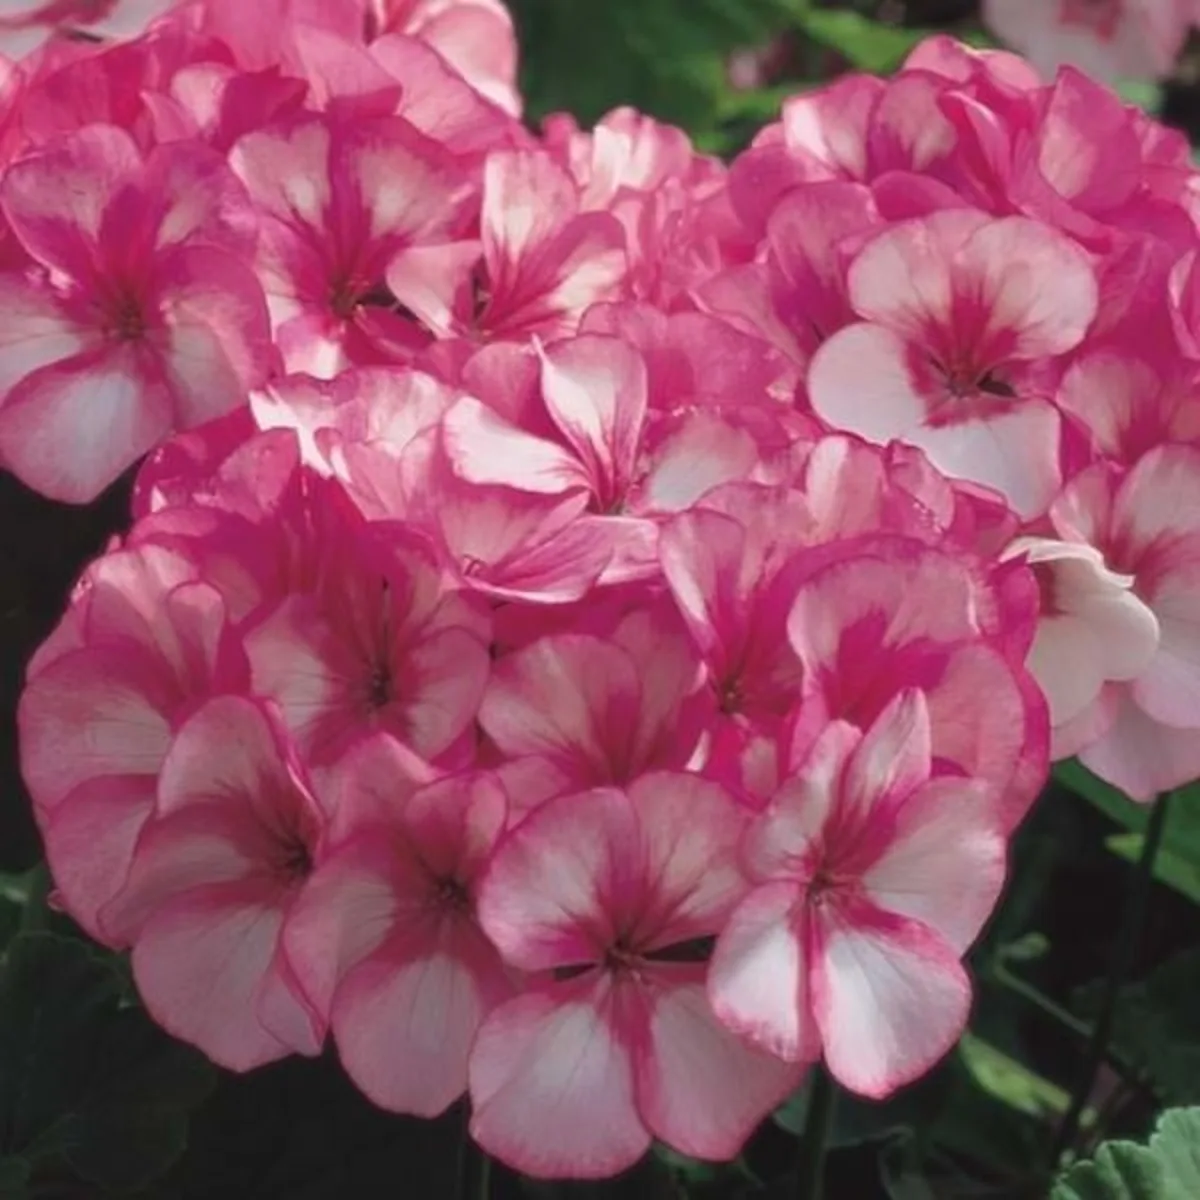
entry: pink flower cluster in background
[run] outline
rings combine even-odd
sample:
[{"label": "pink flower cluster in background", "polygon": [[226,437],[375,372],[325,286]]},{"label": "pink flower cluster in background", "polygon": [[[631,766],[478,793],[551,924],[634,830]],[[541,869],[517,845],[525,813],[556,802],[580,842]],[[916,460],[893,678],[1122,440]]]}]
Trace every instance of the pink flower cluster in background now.
[{"label": "pink flower cluster in background", "polygon": [[[180,4],[125,42],[53,38],[7,68],[0,150],[0,461],[30,486],[61,500],[87,502],[140,458],[131,530],[86,571],[60,624],[32,661],[19,713],[23,766],[62,905],[98,940],[130,951],[138,991],[161,1025],[236,1071],[334,1041],[346,1071],[369,1098],[393,1111],[434,1116],[468,1092],[474,1136],[490,1154],[531,1175],[593,1177],[618,1173],[657,1139],[698,1158],[728,1158],[819,1058],[846,1088],[878,1098],[922,1074],[955,1044],[972,994],[962,961],[1003,887],[1006,843],[1042,786],[1050,759],[1073,755],[1141,801],[1200,774],[1200,198],[1186,143],[1070,69],[1045,86],[1021,60],[932,39],[888,82],[856,75],[796,99],[730,167],[696,153],[684,133],[623,109],[588,131],[559,115],[535,135],[520,124],[512,27],[494,0],[204,2]],[[20,29],[83,21],[80,11],[41,6]],[[104,20],[158,14],[137,3],[104,7]]]},{"label": "pink flower cluster in background", "polygon": [[1200,4],[1195,0],[983,0],[982,15],[987,28],[1013,49],[1025,55],[1048,79],[1062,65],[1074,65],[1100,80],[1157,80],[1170,76],[1192,27],[1200,22]]}]

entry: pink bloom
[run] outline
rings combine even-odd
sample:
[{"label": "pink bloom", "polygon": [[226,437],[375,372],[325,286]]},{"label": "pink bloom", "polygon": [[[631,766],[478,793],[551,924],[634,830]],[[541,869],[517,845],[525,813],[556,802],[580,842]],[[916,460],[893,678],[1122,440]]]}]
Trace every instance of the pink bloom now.
[{"label": "pink bloom", "polygon": [[934,759],[952,771],[991,783],[1011,828],[1020,822],[1046,776],[1048,728],[1044,700],[1021,664],[1034,634],[1036,597],[1026,588],[1013,588],[1007,572],[1013,565],[1024,575],[1027,569],[1016,563],[991,578],[972,560],[903,537],[878,537],[823,566],[801,583],[788,619],[788,637],[803,667],[805,681],[792,736],[792,756],[802,755],[833,719],[867,729],[903,689],[915,687],[925,693]]},{"label": "pink bloom", "polygon": [[803,1070],[749,1049],[717,1024],[704,993],[703,940],[720,929],[742,888],[733,853],[742,825],[740,813],[720,788],[691,776],[654,773],[621,790],[605,789],[563,797],[535,812],[502,843],[480,889],[480,921],[508,963],[537,975],[522,994],[493,1011],[483,1025],[470,1059],[471,1133],[485,1150],[526,1175],[586,1178],[613,1175],[638,1160],[656,1137],[682,1152],[710,1159],[730,1159],[760,1119],[796,1084]]},{"label": "pink bloom", "polygon": [[[687,375],[676,362],[658,376],[666,394],[651,397],[647,358],[618,338],[586,334],[554,343],[541,352],[540,380],[528,398],[501,397],[492,406],[467,396],[448,411],[443,423],[444,446],[453,468],[466,481],[556,496],[586,495],[588,511],[604,518],[599,527],[613,547],[605,584],[656,575],[654,552],[657,517],[686,508],[714,486],[760,473],[765,455],[756,434],[784,449],[791,433],[775,400],[731,388],[718,396],[677,393]],[[720,379],[705,386],[721,387]]]},{"label": "pink bloom", "polygon": [[404,526],[368,525],[350,514],[323,522],[324,527],[304,550],[313,565],[283,597],[269,599],[250,624],[244,638],[255,691],[276,701],[307,762],[328,765],[361,736],[376,729],[387,730],[424,757],[433,758],[450,749],[471,728],[488,680],[488,616],[472,598],[446,586],[430,551]]},{"label": "pink bloom", "polygon": [[1163,78],[1170,73],[1182,46],[1191,21],[1190,0],[984,0],[983,15],[989,29],[1027,57],[1049,79],[1063,63],[1074,64],[1100,80]]},{"label": "pink bloom", "polygon": [[23,776],[33,797],[55,883],[68,911],[93,935],[116,946],[128,941],[128,929],[98,920],[98,912],[124,884],[137,835],[153,809],[157,778],[175,729],[211,694],[246,688],[246,662],[227,628],[223,600],[211,586],[196,580],[194,563],[159,546],[110,553],[90,568],[61,624],[33,661],[18,712]]},{"label": "pink bloom", "polygon": [[814,408],[825,420],[881,443],[898,437],[921,447],[943,472],[995,487],[1026,518],[1043,512],[1059,485],[1058,448],[1059,420],[1044,373],[1054,358],[1079,345],[1096,313],[1096,282],[1086,255],[1055,230],[1023,218],[991,219],[981,213],[956,209],[894,226],[868,244],[849,269],[849,298],[863,322],[846,327],[825,342],[814,358],[807,383]]},{"label": "pink bloom", "polygon": [[[1047,698],[1052,734],[1076,720],[1098,699],[1106,682],[1135,680],[1145,670],[1158,649],[1159,627],[1153,611],[1133,592],[1134,577],[1116,573],[1106,566],[1102,554],[1091,545],[1025,536],[1013,543],[1008,552],[1021,555],[1038,576],[1042,596],[1040,620],[1026,664]],[[1051,758],[1066,757],[1052,741]]]},{"label": "pink bloom", "polygon": [[717,169],[714,160],[697,155],[685,131],[664,124],[630,107],[621,107],[605,115],[590,132],[581,131],[568,114],[554,114],[545,121],[545,143],[560,157],[584,190],[582,197],[585,208],[623,212],[623,202],[658,190],[673,180],[698,182]]},{"label": "pink bloom", "polygon": [[141,33],[146,26],[173,6],[176,0],[16,0],[5,4],[5,13],[0,16],[0,52],[17,58],[37,48],[56,33],[84,33],[93,37],[129,38]]},{"label": "pink bloom", "polygon": [[385,279],[397,258],[420,247],[444,273],[453,269],[453,247],[445,247],[464,224],[471,195],[470,179],[456,157],[401,118],[340,111],[317,115],[306,113],[247,134],[234,145],[229,161],[246,185],[263,219],[257,266],[271,305],[276,334],[287,368],[330,379],[347,366],[405,360],[430,339],[390,294]]},{"label": "pink bloom", "polygon": [[0,205],[14,233],[42,269],[0,277],[0,307],[5,368],[0,379],[0,455],[26,483],[54,498],[87,502],[171,430],[196,425],[237,407],[274,364],[262,291],[239,257],[253,244],[253,217],[244,192],[218,157],[196,144],[178,143],[158,148],[144,160],[127,133],[112,126],[90,126],[48,150],[33,154],[10,167],[0,187]]},{"label": "pink bloom", "polygon": [[781,717],[793,706],[801,684],[800,663],[786,642],[786,627],[799,579],[812,571],[808,560],[799,553],[812,542],[814,522],[801,492],[742,484],[717,490],[701,505],[673,518],[663,529],[659,547],[664,576],[710,671],[710,682],[725,714],[744,714],[758,718]]},{"label": "pink bloom", "polygon": [[200,1047],[208,1057],[230,1069],[244,1071],[294,1052],[316,1055],[324,1039],[325,1019],[303,993],[282,949],[287,920],[313,869],[324,819],[282,730],[264,706],[245,697],[224,696],[206,703],[176,734],[162,770],[155,816],[139,837],[127,886],[113,904],[118,924],[136,929],[132,958],[134,976],[140,995],[154,1019],[173,1035]]},{"label": "pink bloom", "polygon": [[378,734],[349,753],[330,774],[326,793],[336,814],[335,838],[289,919],[285,945],[301,981],[329,1016],[342,1063],[357,1085],[376,1103],[393,1111],[436,1117],[466,1090],[468,1053],[480,1023],[490,1009],[513,991],[508,972],[475,921],[474,889],[505,823],[506,797],[495,780],[484,774],[451,777],[434,782],[388,734]]},{"label": "pink bloom", "polygon": [[[1105,639],[1106,684],[1094,700],[1054,732],[1056,755],[1076,753],[1091,770],[1141,802],[1200,775],[1200,640],[1196,637],[1200,621],[1200,449],[1164,445],[1146,454],[1127,472],[1099,463],[1073,480],[1049,512],[1057,534],[1079,548],[1066,552],[1091,559],[1086,547],[1103,558],[1092,570],[1104,572],[1104,591],[1097,596],[1095,585],[1070,587],[1060,566],[1042,585],[1047,601],[1039,631],[1042,657],[1030,661],[1050,696],[1077,687],[1060,677],[1076,670],[1082,657],[1093,655],[1081,678],[1094,682],[1096,641]],[[1062,629],[1063,612],[1088,623],[1086,639],[1077,630]],[[1116,621],[1125,639],[1120,647],[1111,642]]]},{"label": "pink bloom", "polygon": [[369,40],[387,33],[407,34],[427,42],[479,92],[514,116],[520,116],[522,101],[516,86],[518,51],[511,15],[500,0],[366,0]]},{"label": "pink bloom", "polygon": [[573,333],[583,312],[591,303],[620,298],[627,267],[624,235],[618,222],[608,213],[581,211],[579,187],[546,153],[535,151],[494,151],[485,162],[480,239],[444,249],[424,248],[402,255],[388,272],[387,283],[396,297],[439,337],[462,336],[486,339],[524,339],[533,333],[548,338]]},{"label": "pink bloom", "polygon": [[[518,601],[538,605],[572,603],[586,596],[609,567],[616,549],[604,518],[589,514],[586,493],[552,496],[521,492],[509,487],[470,484],[457,477],[443,455],[431,451],[419,464],[407,463],[413,469],[407,483],[409,517],[436,538],[448,566],[463,588],[502,602]],[[381,476],[390,469],[387,457],[347,453],[352,469],[351,488],[360,496],[368,469]],[[380,487],[374,494],[387,495]]]},{"label": "pink bloom", "polygon": [[1200,412],[1194,400],[1200,380],[1200,369],[1171,352],[1151,356],[1139,353],[1129,345],[1100,345],[1077,358],[1065,375],[1056,400],[1061,410],[1079,422],[1087,432],[1091,453],[1130,465],[1150,450],[1167,442],[1200,445]]},{"label": "pink bloom", "polygon": [[673,609],[663,601],[634,608],[609,628],[597,624],[594,632],[555,633],[505,655],[496,661],[478,719],[503,756],[520,761],[547,780],[545,794],[608,784],[624,785],[648,770],[681,768],[689,762],[711,717],[715,698],[703,688],[700,661]]},{"label": "pink bloom", "polygon": [[252,5],[237,0],[198,0],[187,13],[202,33],[218,39],[229,48],[238,67],[246,71],[261,71],[278,65],[281,57],[292,49],[292,40],[299,31],[314,28],[348,38],[354,37],[361,23],[363,0],[258,0]]},{"label": "pink bloom", "polygon": [[971,1000],[970,980],[960,960],[996,904],[1005,876],[1005,831],[993,790],[973,779],[937,775],[932,771],[929,716],[922,693],[906,688],[864,732],[840,721],[832,723],[747,834],[743,846],[744,864],[754,885],[719,935],[709,978],[709,993],[719,1018],[733,1030],[788,1061],[806,1062],[823,1053],[831,1074],[852,1091],[878,1099],[922,1075],[951,1048],[965,1027]]}]

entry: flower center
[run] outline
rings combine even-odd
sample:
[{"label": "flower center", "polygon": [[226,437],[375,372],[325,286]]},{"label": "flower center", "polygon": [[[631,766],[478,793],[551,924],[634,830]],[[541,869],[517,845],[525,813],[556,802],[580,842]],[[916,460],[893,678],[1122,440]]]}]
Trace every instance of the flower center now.
[{"label": "flower center", "polygon": [[143,339],[147,330],[147,323],[142,306],[136,296],[129,292],[123,292],[114,299],[108,314],[108,325],[111,335],[120,341],[138,341]]},{"label": "flower center", "polygon": [[391,664],[380,659],[373,666],[367,681],[366,700],[368,707],[373,711],[380,710],[390,704],[393,698],[393,677]]},{"label": "flower center", "polygon": [[281,843],[277,860],[277,868],[280,874],[290,881],[300,881],[312,873],[313,861],[309,846],[298,833],[289,836]]},{"label": "flower center", "polygon": [[460,880],[452,876],[439,879],[436,883],[434,893],[435,903],[439,910],[457,913],[467,913],[473,908],[469,890]]}]

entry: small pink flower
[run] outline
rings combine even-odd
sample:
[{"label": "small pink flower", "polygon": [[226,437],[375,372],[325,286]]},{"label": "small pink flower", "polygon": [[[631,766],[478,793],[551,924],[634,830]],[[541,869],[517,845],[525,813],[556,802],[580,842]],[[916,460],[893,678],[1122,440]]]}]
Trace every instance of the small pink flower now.
[{"label": "small pink flower", "polygon": [[281,728],[263,705],[241,696],[215,698],[199,710],[175,736],[162,771],[155,816],[138,839],[128,884],[113,904],[120,925],[137,929],[132,954],[133,976],[147,1009],[167,1031],[200,1047],[208,1057],[230,1069],[244,1071],[294,1052],[313,1055],[321,1050],[326,1019],[305,996],[282,951],[286,923],[312,871],[325,821]]},{"label": "small pink flower", "polygon": [[[1083,655],[1093,658],[1081,679],[1094,684],[1097,658],[1094,642],[1104,639],[1105,684],[1096,696],[1055,728],[1055,757],[1077,752],[1085,766],[1143,803],[1200,775],[1200,638],[1200,449],[1169,444],[1150,451],[1127,471],[1100,462],[1071,481],[1049,512],[1057,533],[1071,543],[1070,555],[1100,556],[1104,569],[1129,586],[1114,593],[1113,582],[1085,608],[1088,592],[1066,592],[1077,621],[1074,629],[1061,627],[1062,615],[1054,610],[1063,583],[1061,567],[1043,586],[1052,606],[1044,609],[1031,666],[1052,698],[1082,686],[1059,678]],[[1123,629],[1121,643],[1113,642],[1113,620]],[[1082,645],[1078,621],[1087,621]]]},{"label": "small pink flower", "polygon": [[523,994],[495,1009],[484,1022],[470,1058],[471,1133],[485,1150],[519,1171],[536,1176],[590,1178],[616,1174],[642,1156],[656,1137],[684,1153],[714,1160],[732,1157],[761,1118],[795,1086],[804,1070],[750,1049],[718,1025],[705,998],[702,942],[719,930],[743,888],[733,854],[743,824],[738,809],[719,787],[684,774],[645,775],[626,790],[606,789],[562,797],[535,812],[502,842],[480,888],[480,922],[509,964],[535,974]]},{"label": "small pink flower", "polygon": [[435,1117],[467,1089],[467,1057],[481,1020],[513,991],[510,975],[476,923],[474,892],[506,819],[506,797],[495,779],[483,773],[428,781],[433,775],[386,734],[378,734],[356,747],[331,771],[325,791],[336,814],[332,842],[288,921],[285,945],[299,977],[323,1010],[328,1010],[341,1061],[358,1086],[376,1103],[393,1111]]},{"label": "small pink flower", "polygon": [[57,499],[87,502],[172,430],[202,423],[243,403],[250,388],[262,382],[273,363],[265,303],[257,282],[239,257],[252,247],[254,218],[244,192],[219,158],[196,143],[173,143],[142,156],[128,134],[114,126],[87,126],[53,147],[29,155],[9,168],[0,187],[0,209],[39,269],[0,276],[0,344],[6,365],[0,375],[0,456],[27,484]]},{"label": "small pink flower", "polygon": [[997,488],[1023,517],[1042,513],[1059,486],[1058,446],[1059,418],[1037,369],[1080,344],[1096,313],[1096,280],[1087,256],[1056,230],[1023,218],[989,219],[985,214],[959,209],[895,225],[869,243],[849,269],[849,298],[863,322],[843,328],[819,348],[807,381],[814,409],[829,423],[881,443],[898,437],[922,448],[943,472]]},{"label": "small pink flower", "polygon": [[841,721],[832,723],[744,838],[744,863],[754,885],[718,937],[708,988],[716,1013],[728,1027],[788,1061],[807,1062],[821,1054],[842,1085],[877,1099],[923,1074],[952,1047],[966,1025],[972,988],[960,958],[979,932],[999,896],[1005,873],[1005,835],[994,791],[975,780],[932,774],[929,717],[923,694],[907,688],[863,732]]},{"label": "small pink flower", "polygon": [[398,257],[386,276],[393,295],[439,337],[522,340],[534,335],[553,338],[574,332],[585,309],[593,303],[620,298],[628,264],[622,227],[609,213],[581,211],[579,187],[544,151],[497,150],[485,161],[479,242],[464,241],[446,248],[418,248]]},{"label": "small pink flower", "polygon": [[[700,660],[673,609],[661,601],[636,607],[611,629],[551,634],[505,655],[496,661],[478,719],[501,753],[544,778],[544,795],[608,784],[624,785],[648,770],[684,767],[693,755],[715,707],[715,698],[703,687]],[[514,796],[514,804],[522,806],[522,798]]]},{"label": "small pink flower", "polygon": [[256,267],[271,304],[276,337],[288,369],[330,379],[348,366],[403,361],[431,339],[388,291],[387,274],[398,257],[419,247],[444,273],[453,269],[454,247],[443,245],[461,234],[471,196],[471,179],[453,153],[400,117],[338,111],[321,114],[304,113],[245,134],[232,148],[230,162],[247,187],[263,219]]},{"label": "small pink flower", "polygon": [[407,34],[427,42],[480,93],[512,115],[520,116],[522,100],[516,86],[518,50],[511,14],[500,0],[366,0],[368,40],[391,33]]},{"label": "small pink flower", "polygon": [[1035,631],[1036,601],[1025,566],[1014,563],[995,576],[970,559],[902,537],[876,537],[836,557],[800,583],[788,620],[788,638],[802,665],[805,678],[791,737],[793,756],[802,754],[834,719],[849,722],[863,730],[871,726],[905,688],[916,687],[924,693],[934,758],[959,774],[988,781],[994,787],[1011,828],[1019,823],[1045,780],[1048,730],[1045,701],[1022,663]]},{"label": "small pink flower", "polygon": [[385,729],[429,759],[449,750],[471,727],[487,684],[489,619],[474,599],[445,586],[433,556],[420,539],[404,528],[369,525],[351,517],[326,521],[324,532],[305,547],[315,572],[281,597],[271,597],[250,624],[244,637],[254,690],[276,702],[308,763],[328,765],[364,733]]},{"label": "small pink flower", "polygon": [[89,568],[63,621],[32,662],[18,711],[23,775],[33,797],[55,883],[69,912],[93,935],[112,945],[126,944],[129,930],[99,918],[100,910],[124,884],[137,836],[154,808],[157,779],[175,730],[212,694],[246,690],[246,661],[228,626],[223,599],[213,587],[196,579],[195,564],[180,554],[157,546],[111,552]]}]

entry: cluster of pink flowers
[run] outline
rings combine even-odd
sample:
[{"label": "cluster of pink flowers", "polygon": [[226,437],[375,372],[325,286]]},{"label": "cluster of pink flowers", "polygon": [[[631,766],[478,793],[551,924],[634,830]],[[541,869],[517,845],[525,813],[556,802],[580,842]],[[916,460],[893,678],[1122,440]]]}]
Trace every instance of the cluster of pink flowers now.
[{"label": "cluster of pink flowers", "polygon": [[[998,900],[1008,839],[1040,789],[1051,757],[1073,754],[1141,800],[1200,773],[1200,198],[1186,143],[1070,70],[1045,87],[1021,60],[931,40],[891,82],[856,76],[796,99],[731,167],[697,154],[683,132],[621,110],[589,132],[558,116],[536,136],[520,124],[512,30],[495,0],[209,0],[176,5],[135,39],[111,43],[57,37],[8,68],[0,155],[0,459],[33,488],[86,502],[142,456],[131,531],[85,571],[62,622],[33,659],[20,709],[23,766],[62,905],[98,940],[128,950],[144,1004],[162,1025],[237,1071],[334,1040],[347,1073],[378,1105],[431,1116],[469,1093],[474,1138],[492,1155],[535,1176],[607,1176],[636,1161],[655,1138],[701,1158],[728,1158],[818,1058],[853,1091],[878,1098],[925,1072],[961,1035],[972,997],[962,958]],[[104,5],[106,20],[163,6]]]}]

